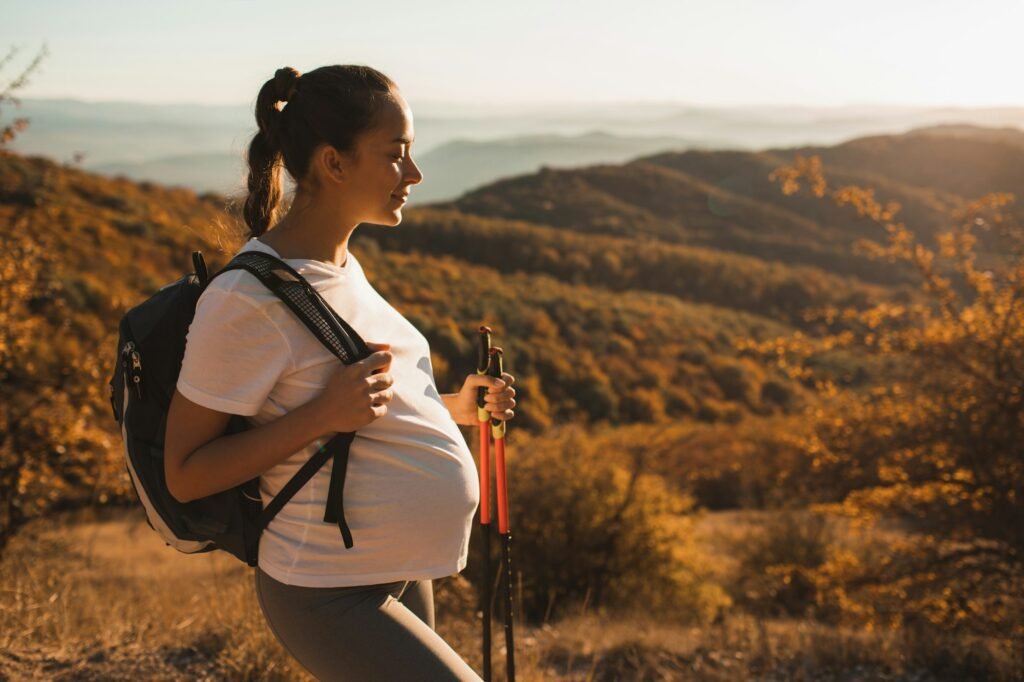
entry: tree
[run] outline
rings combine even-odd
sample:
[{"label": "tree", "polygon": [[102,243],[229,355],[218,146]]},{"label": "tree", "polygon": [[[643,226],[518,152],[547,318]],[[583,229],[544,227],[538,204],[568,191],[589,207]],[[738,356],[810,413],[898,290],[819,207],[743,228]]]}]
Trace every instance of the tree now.
[{"label": "tree", "polygon": [[[901,623],[917,620],[948,628],[1024,636],[1024,523],[1024,334],[1024,230],[1006,213],[1015,198],[1008,194],[991,194],[966,204],[954,214],[954,229],[938,236],[939,254],[927,249],[897,217],[899,205],[879,203],[871,189],[850,186],[830,188],[817,158],[797,158],[795,165],[778,168],[772,176],[790,194],[807,184],[814,195],[852,208],[885,229],[887,245],[863,239],[854,245],[872,257],[912,264],[921,277],[925,302],[904,304],[882,303],[863,310],[826,307],[812,312],[831,332],[819,339],[798,334],[761,343],[741,342],[743,349],[775,358],[793,377],[814,378],[807,361],[825,350],[850,347],[897,359],[901,370],[865,392],[841,391],[829,381],[813,380],[825,401],[813,409],[815,428],[803,445],[825,497],[817,509],[852,517],[869,524],[882,518],[900,519],[911,532],[874,564],[844,555],[824,564],[818,574],[822,589],[840,609],[874,622]],[[993,230],[1003,247],[998,254],[985,254],[991,267],[978,269],[975,229]]]},{"label": "tree", "polygon": [[[10,103],[20,107],[20,101],[14,96],[15,92],[27,86],[29,82],[28,78],[40,65],[44,57],[48,55],[48,50],[45,43],[36,56],[24,71],[8,83],[0,92],[0,107]],[[15,138],[17,134],[27,128],[30,121],[26,118],[16,118],[12,123],[0,129],[0,150]],[[6,56],[0,59],[0,74],[20,50],[16,47],[12,47]]]}]

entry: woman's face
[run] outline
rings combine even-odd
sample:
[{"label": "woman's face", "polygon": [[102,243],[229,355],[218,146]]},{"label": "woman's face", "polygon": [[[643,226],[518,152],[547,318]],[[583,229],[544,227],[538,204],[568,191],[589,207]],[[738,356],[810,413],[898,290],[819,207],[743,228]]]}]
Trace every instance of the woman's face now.
[{"label": "woman's face", "polygon": [[347,194],[350,201],[358,203],[361,221],[381,225],[398,225],[402,218],[401,212],[412,185],[419,183],[424,177],[412,159],[410,150],[414,137],[412,111],[399,93],[393,92],[393,97],[383,106],[376,126],[364,132],[356,141],[358,156],[351,162]]}]

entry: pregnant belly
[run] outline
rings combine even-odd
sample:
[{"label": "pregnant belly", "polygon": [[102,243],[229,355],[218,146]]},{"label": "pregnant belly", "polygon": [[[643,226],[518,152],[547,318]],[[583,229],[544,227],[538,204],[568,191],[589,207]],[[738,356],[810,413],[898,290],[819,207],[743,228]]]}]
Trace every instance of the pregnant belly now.
[{"label": "pregnant belly", "polygon": [[395,521],[400,517],[425,513],[436,523],[458,523],[475,512],[479,499],[479,484],[475,464],[467,448],[449,449],[434,447],[400,450],[390,444],[364,442],[353,445],[345,489],[346,516],[351,513],[369,521],[373,519],[389,519]]}]

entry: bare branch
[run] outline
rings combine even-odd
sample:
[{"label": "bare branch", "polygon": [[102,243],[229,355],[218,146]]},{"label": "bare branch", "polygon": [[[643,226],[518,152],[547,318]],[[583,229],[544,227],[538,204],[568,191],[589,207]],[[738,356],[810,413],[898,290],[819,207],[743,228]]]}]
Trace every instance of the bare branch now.
[{"label": "bare branch", "polygon": [[28,85],[29,81],[29,77],[40,65],[42,61],[49,53],[47,45],[44,43],[39,52],[33,60],[20,75],[10,82],[4,90],[0,92],[0,101],[7,100],[19,105],[19,102],[11,93]]}]

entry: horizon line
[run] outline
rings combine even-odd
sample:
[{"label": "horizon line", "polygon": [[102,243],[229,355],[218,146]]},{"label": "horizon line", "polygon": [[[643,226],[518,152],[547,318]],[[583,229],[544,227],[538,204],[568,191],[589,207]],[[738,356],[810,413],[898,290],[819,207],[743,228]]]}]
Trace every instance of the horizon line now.
[{"label": "horizon line", "polygon": [[[412,105],[487,110],[503,107],[521,109],[541,109],[545,107],[566,107],[570,108],[592,106],[613,107],[620,106],[673,106],[681,108],[713,110],[776,109],[834,110],[855,109],[904,110],[1024,110],[1024,103],[976,104],[969,105],[952,103],[938,104],[923,104],[880,102],[851,102],[839,104],[761,103],[721,104],[669,99],[647,100],[643,99],[546,100],[494,101],[478,102],[438,99],[407,99]],[[40,96],[21,96],[14,98],[20,101],[68,101],[86,104],[127,104],[158,107],[165,106],[181,106],[215,108],[252,107],[255,101],[255,96],[252,102],[203,102],[183,100],[165,101],[154,101],[106,98],[92,99],[75,95],[44,95]]]}]

